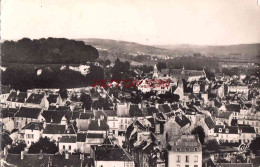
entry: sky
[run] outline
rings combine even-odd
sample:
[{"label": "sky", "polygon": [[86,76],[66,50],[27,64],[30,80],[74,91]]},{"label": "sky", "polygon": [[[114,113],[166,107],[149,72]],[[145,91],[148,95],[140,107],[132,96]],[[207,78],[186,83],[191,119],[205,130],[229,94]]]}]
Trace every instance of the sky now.
[{"label": "sky", "polygon": [[164,45],[185,44],[208,45],[225,45],[249,43],[260,43],[260,6],[257,5],[257,0],[1,0],[1,38],[7,40],[16,40],[25,37],[35,39],[53,37],[63,37],[72,39],[85,38],[97,38],[121,40],[134,42],[151,45]]}]

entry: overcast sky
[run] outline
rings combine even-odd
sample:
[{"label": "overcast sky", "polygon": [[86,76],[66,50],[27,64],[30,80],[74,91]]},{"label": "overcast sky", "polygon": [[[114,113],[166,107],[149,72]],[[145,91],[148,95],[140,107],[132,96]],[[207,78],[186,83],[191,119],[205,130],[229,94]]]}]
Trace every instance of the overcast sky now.
[{"label": "overcast sky", "polygon": [[260,43],[260,6],[257,5],[257,0],[1,0],[2,13],[1,16],[1,31],[2,39],[10,39],[15,40],[24,37],[28,37],[34,39],[52,37],[81,38],[100,38],[122,40],[154,45],[167,44],[188,44],[211,45],[222,45],[248,43]]}]

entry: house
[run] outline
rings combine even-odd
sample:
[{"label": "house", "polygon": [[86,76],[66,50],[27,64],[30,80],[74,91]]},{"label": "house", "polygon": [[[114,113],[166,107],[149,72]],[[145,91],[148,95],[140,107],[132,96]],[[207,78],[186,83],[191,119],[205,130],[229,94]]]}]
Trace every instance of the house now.
[{"label": "house", "polygon": [[193,135],[181,135],[181,136],[174,140],[169,141],[168,154],[168,166],[181,167],[191,166],[194,167],[201,167],[202,165],[202,147],[200,143],[197,138]]},{"label": "house", "polygon": [[3,123],[3,127],[4,129],[9,131],[10,133],[15,127],[14,120],[14,116],[19,109],[15,108],[2,108],[1,111],[0,116],[1,114],[0,121],[1,122]]},{"label": "house", "polygon": [[49,101],[48,101],[46,96],[45,94],[41,94],[31,93],[27,100],[26,99],[25,106],[28,107],[35,108],[39,108],[48,109],[49,107]]},{"label": "house", "polygon": [[105,119],[109,127],[109,134],[113,134],[114,136],[118,136],[118,130],[119,126],[118,122],[117,113],[115,110],[104,110],[103,113],[104,113],[106,118]]},{"label": "house", "polygon": [[78,133],[77,136],[77,142],[76,140],[77,146],[77,150],[78,150],[82,153],[87,153],[88,151],[87,152],[86,140],[87,134],[85,133]]},{"label": "house", "polygon": [[24,106],[24,104],[27,98],[27,93],[25,92],[15,91],[11,91],[7,99],[6,100],[6,106],[10,108],[19,108],[23,106]]},{"label": "house", "polygon": [[105,146],[95,146],[93,150],[92,148],[92,154],[91,152],[92,157],[94,160],[94,165],[97,167],[133,167],[135,166],[134,162],[132,158],[125,150],[118,146],[117,145],[113,146],[107,146],[103,145]]},{"label": "house", "polygon": [[64,125],[67,123],[67,120],[65,116],[67,112],[66,111],[56,110],[44,110],[41,115],[43,116],[45,122],[48,124],[52,123]]},{"label": "house", "polygon": [[28,124],[24,127],[23,127],[21,131],[19,131],[19,135],[18,139],[21,140],[25,141],[25,142],[28,148],[32,144],[38,142],[38,141],[40,138],[43,131],[43,123],[35,122],[31,122]]},{"label": "house", "polygon": [[203,126],[205,134],[207,137],[212,137],[214,134],[215,123],[210,116],[206,116],[208,117],[205,117],[204,122],[205,120],[205,125],[207,126]]},{"label": "house", "polygon": [[73,153],[77,151],[77,137],[75,136],[62,136],[59,141],[58,143],[59,147],[59,151],[62,152],[66,152]]},{"label": "house", "polygon": [[225,124],[227,125],[231,125],[231,121],[233,120],[234,115],[232,111],[225,111],[227,112],[222,112],[218,113],[218,115],[219,116],[215,117],[215,121],[217,125],[221,125]]},{"label": "house", "polygon": [[44,130],[42,134],[43,139],[44,138],[46,137],[57,142],[61,137],[66,135],[65,131],[66,129],[66,125],[50,124],[46,124],[44,128]]},{"label": "house", "polygon": [[256,139],[256,133],[254,127],[248,126],[239,126],[240,139],[242,143],[250,143],[252,140]]},{"label": "house", "polygon": [[16,113],[14,116],[14,124],[16,129],[20,129],[31,122],[36,122],[43,121],[43,117],[41,115],[42,109],[38,108],[31,108],[25,107],[21,107]]},{"label": "house", "polygon": [[240,139],[239,130],[237,126],[230,126],[220,125],[216,125],[214,129],[214,136],[217,141],[222,142],[228,142],[232,143],[239,142]]},{"label": "house", "polygon": [[63,105],[63,102],[61,97],[60,94],[49,94],[47,98],[47,99],[49,103],[49,105],[56,106],[56,105],[60,106]]}]

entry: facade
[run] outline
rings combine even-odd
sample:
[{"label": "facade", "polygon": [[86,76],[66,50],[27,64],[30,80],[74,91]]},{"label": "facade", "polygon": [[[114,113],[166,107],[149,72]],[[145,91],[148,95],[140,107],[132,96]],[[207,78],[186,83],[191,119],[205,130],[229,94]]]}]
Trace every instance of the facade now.
[{"label": "facade", "polygon": [[201,167],[202,165],[202,148],[200,142],[192,135],[183,135],[173,141],[169,141],[170,148],[168,151],[168,166],[181,167]]}]

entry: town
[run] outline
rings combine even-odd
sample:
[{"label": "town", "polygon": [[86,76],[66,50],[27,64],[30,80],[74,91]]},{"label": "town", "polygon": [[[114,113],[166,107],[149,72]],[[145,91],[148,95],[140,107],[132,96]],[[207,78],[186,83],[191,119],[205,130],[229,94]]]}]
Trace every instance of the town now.
[{"label": "town", "polygon": [[[56,166],[105,167],[230,167],[251,167],[260,165],[260,112],[259,77],[252,75],[251,76],[244,74],[229,76],[222,73],[216,73],[214,77],[208,78],[204,69],[200,70],[189,70],[183,65],[181,69],[167,68],[158,68],[156,63],[151,71],[143,72],[137,69],[132,70],[136,73],[137,78],[130,78],[133,80],[137,79],[143,81],[134,87],[127,87],[121,82],[105,87],[101,84],[84,87],[58,89],[54,88],[34,88],[23,91],[2,85],[1,92],[1,122],[2,128],[1,133],[2,137],[1,144],[2,149],[1,158],[1,166],[31,166],[52,167]],[[88,74],[89,66],[81,66],[74,68],[84,75]],[[156,86],[150,82],[159,80],[170,81],[169,83]],[[116,65],[112,63],[106,67],[111,68]],[[37,70],[37,75],[41,75],[42,71]]]}]

